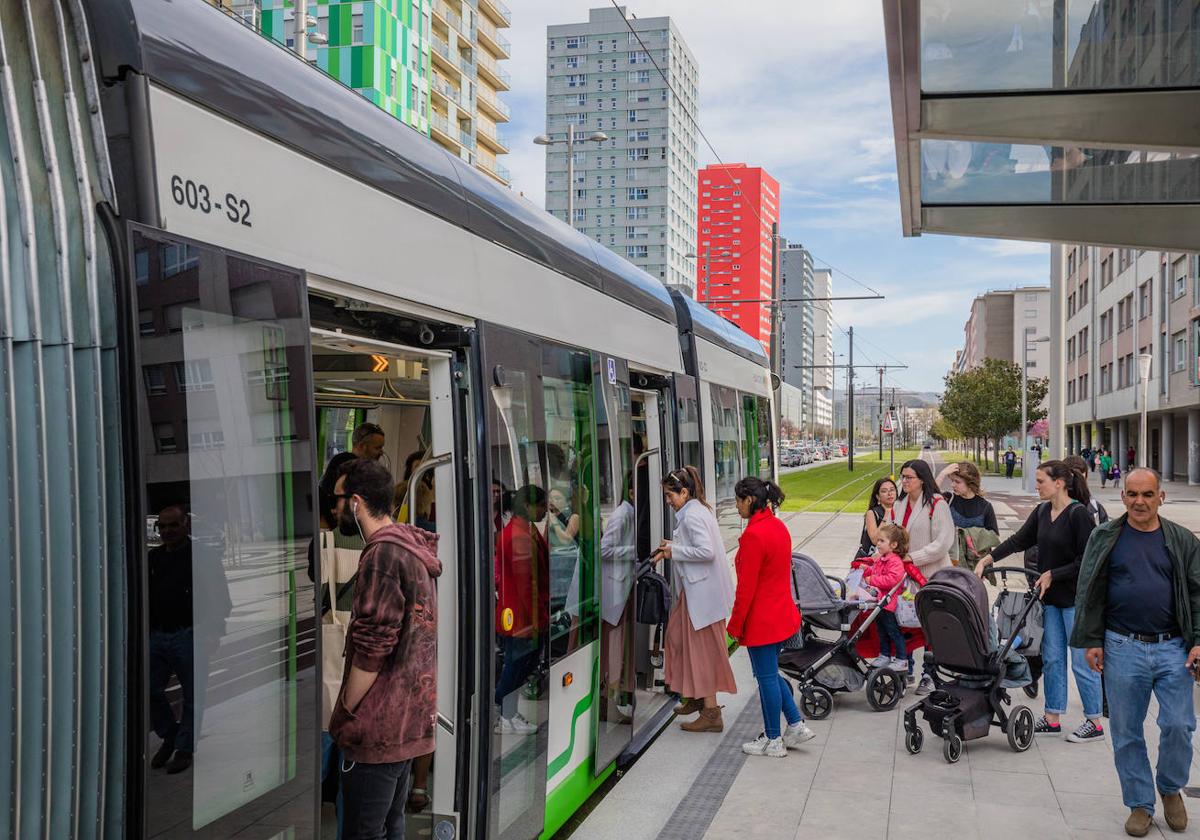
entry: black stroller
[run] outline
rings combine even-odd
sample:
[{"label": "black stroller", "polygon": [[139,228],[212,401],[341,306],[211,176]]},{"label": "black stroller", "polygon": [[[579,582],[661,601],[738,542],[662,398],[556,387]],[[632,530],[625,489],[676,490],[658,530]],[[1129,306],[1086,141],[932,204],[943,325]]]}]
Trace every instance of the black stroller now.
[{"label": "black stroller", "polygon": [[[905,690],[905,675],[886,668],[871,668],[857,651],[856,644],[887,604],[902,593],[907,577],[876,601],[848,601],[846,580],[826,574],[812,557],[798,553],[792,555],[793,596],[802,614],[801,628],[796,638],[785,643],[779,659],[781,673],[799,682],[801,710],[806,717],[815,720],[825,719],[832,712],[833,694],[837,692],[855,692],[866,686],[868,704],[876,711],[890,710],[896,706]],[[833,639],[817,636],[818,630],[837,635]]]},{"label": "black stroller", "polygon": [[1027,750],[1034,740],[1034,712],[1021,704],[1006,713],[1005,708],[1011,701],[1007,690],[1028,683],[1028,664],[1010,649],[1019,641],[1019,632],[1037,599],[1029,599],[1014,625],[1011,636],[1001,647],[995,623],[991,621],[985,585],[973,572],[957,566],[936,572],[916,595],[917,614],[929,646],[924,659],[925,673],[931,676],[936,689],[904,712],[905,746],[910,754],[919,753],[925,737],[916,716],[918,711],[928,723],[933,734],[943,739],[943,757],[951,764],[960,759],[964,741],[986,737],[993,725],[1006,733],[1010,747],[1018,753]]}]

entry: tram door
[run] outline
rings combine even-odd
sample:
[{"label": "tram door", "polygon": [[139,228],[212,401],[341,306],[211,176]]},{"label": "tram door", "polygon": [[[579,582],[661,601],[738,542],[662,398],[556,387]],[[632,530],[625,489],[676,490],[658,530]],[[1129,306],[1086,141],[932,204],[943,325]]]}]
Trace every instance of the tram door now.
[{"label": "tram door", "polygon": [[[634,390],[632,400],[634,442],[637,464],[637,506],[638,524],[637,557],[646,558],[672,532],[673,516],[664,499],[661,483],[674,462],[675,433],[670,414],[670,396],[668,390]],[[636,703],[634,709],[634,730],[638,731],[655,717],[667,700],[662,678],[664,628],[639,623],[635,625],[634,664],[636,675]]]},{"label": "tram door", "polygon": [[131,358],[137,366],[129,400],[136,419],[138,471],[131,493],[145,518],[145,531],[132,545],[129,650],[136,712],[128,724],[141,740],[140,761],[131,758],[130,792],[138,836],[182,838],[312,834],[317,816],[318,720],[314,585],[308,571],[314,535],[315,439],[307,304],[304,273],[131,224],[129,246],[134,275],[128,287],[138,324]]},{"label": "tram door", "polygon": [[485,323],[482,329],[484,360],[481,387],[485,388],[487,457],[492,493],[493,585],[484,602],[494,604],[493,643],[484,670],[486,721],[491,738],[486,747],[488,838],[522,840],[539,835],[544,827],[548,776],[562,778],[585,756],[591,739],[572,735],[588,724],[579,715],[588,708],[592,681],[588,672],[564,663],[592,661],[590,652],[598,635],[599,603],[597,592],[598,530],[593,359],[590,353]]}]

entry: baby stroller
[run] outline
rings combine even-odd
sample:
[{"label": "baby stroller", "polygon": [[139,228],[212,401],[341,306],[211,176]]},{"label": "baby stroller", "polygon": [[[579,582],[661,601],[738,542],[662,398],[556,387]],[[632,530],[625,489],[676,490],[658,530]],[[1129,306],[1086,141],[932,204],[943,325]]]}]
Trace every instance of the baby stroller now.
[{"label": "baby stroller", "polygon": [[[814,720],[824,719],[832,712],[833,694],[837,692],[855,692],[866,686],[868,704],[876,711],[891,710],[898,703],[905,690],[905,675],[888,668],[870,668],[855,646],[888,603],[899,596],[908,580],[907,576],[876,601],[847,601],[847,581],[825,573],[812,557],[797,553],[792,556],[793,595],[803,618],[798,636],[786,642],[780,656],[780,670],[799,683],[801,709],[805,716]],[[818,630],[838,634],[833,640],[817,636]]]},{"label": "baby stroller", "polygon": [[915,597],[918,616],[930,648],[925,655],[925,672],[931,676],[936,689],[904,712],[905,745],[910,755],[920,752],[925,737],[915,715],[921,713],[934,735],[943,738],[943,757],[951,764],[960,759],[964,741],[985,737],[994,725],[1007,734],[1009,746],[1018,753],[1029,749],[1034,737],[1034,714],[1023,704],[1006,713],[1004,707],[1011,702],[1007,690],[1028,683],[1028,663],[1011,649],[1021,641],[1019,633],[1038,599],[1028,599],[1014,624],[1012,635],[1001,647],[995,623],[990,620],[985,585],[975,574],[959,566],[937,571]]}]

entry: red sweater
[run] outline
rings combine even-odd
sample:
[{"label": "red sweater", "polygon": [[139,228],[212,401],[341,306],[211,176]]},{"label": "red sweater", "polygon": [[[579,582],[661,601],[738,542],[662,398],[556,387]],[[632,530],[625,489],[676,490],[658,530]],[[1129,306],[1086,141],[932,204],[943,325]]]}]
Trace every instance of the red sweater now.
[{"label": "red sweater", "polygon": [[549,622],[549,549],[545,538],[534,524],[519,516],[514,516],[500,532],[495,561],[495,582],[497,597],[495,616],[495,630],[501,636],[532,638],[547,630]]},{"label": "red sweater", "polygon": [[793,635],[800,627],[800,613],[793,599],[791,579],[791,537],[787,526],[767,508],[752,515],[740,538],[735,563],[737,582],[735,601],[726,631],[744,646],[755,646],[779,643]]}]

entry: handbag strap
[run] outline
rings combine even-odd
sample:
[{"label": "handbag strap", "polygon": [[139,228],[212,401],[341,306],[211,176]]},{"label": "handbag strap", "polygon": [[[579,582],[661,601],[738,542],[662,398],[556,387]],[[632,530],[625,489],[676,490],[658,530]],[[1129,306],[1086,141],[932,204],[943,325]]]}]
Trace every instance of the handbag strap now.
[{"label": "handbag strap", "polygon": [[331,555],[329,559],[329,573],[326,579],[326,586],[329,597],[331,623],[341,626],[348,626],[338,617],[336,582],[337,558],[336,553],[337,549],[332,543],[333,537],[331,532],[322,531],[322,552],[323,558],[328,551]]}]

